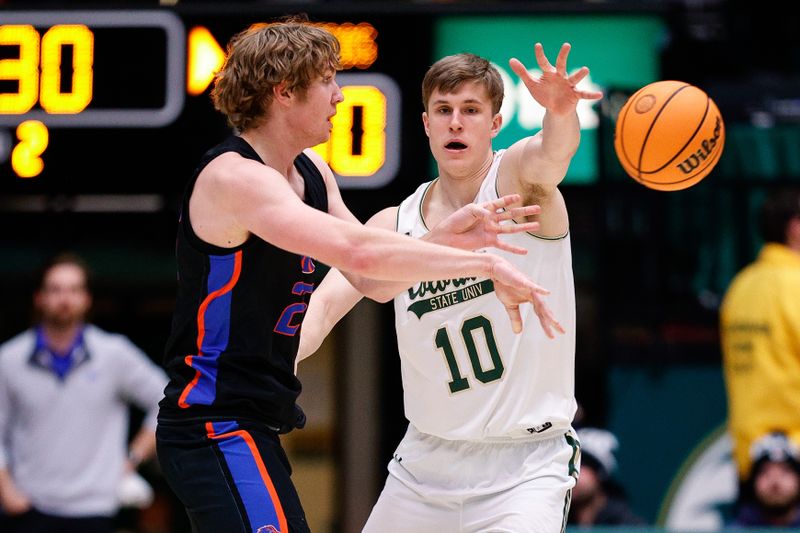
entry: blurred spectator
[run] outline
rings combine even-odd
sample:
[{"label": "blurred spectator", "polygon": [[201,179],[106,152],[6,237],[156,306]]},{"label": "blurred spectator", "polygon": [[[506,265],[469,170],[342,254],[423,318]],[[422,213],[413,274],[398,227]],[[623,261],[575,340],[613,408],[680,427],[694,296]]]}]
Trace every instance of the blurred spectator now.
[{"label": "blurred spectator", "polygon": [[[44,268],[34,298],[34,304],[39,317],[39,324],[0,345],[0,504],[6,516],[0,518],[0,529],[7,533],[111,533],[114,529],[114,518],[124,500],[132,503],[148,496],[148,486],[134,472],[139,463],[153,456],[155,448],[155,415],[166,381],[165,373],[124,336],[109,333],[85,322],[91,304],[88,269],[79,257],[72,255],[59,255]],[[128,401],[148,412],[144,423],[128,447]]]},{"label": "blurred spectator", "polygon": [[581,526],[598,525],[640,525],[645,523],[629,509],[621,486],[612,478],[616,467],[616,460],[614,453],[619,445],[617,438],[609,431],[597,428],[586,427],[576,430],[581,447],[581,465],[579,478],[573,492],[568,520],[568,524]]},{"label": "blurred spectator", "polygon": [[759,218],[759,228],[765,243],[756,261],[745,268],[734,278],[723,301],[720,318],[721,340],[729,409],[729,424],[740,481],[748,479],[751,462],[749,451],[755,439],[776,429],[784,431],[793,439],[800,441],[800,188],[774,191],[762,206]]},{"label": "blurred spectator", "polygon": [[751,475],[745,484],[741,500],[741,507],[732,525],[746,527],[765,526],[788,527],[800,527],[800,450],[783,433],[771,433],[755,442],[751,455],[753,463]]}]

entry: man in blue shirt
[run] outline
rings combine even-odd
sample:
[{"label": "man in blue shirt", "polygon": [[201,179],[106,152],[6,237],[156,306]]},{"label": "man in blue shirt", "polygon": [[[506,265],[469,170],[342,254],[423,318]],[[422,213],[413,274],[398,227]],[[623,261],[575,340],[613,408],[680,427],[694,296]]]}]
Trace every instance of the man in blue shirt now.
[{"label": "man in blue shirt", "polygon": [[[5,515],[0,521],[0,528],[5,532],[111,533],[114,529],[114,518],[120,506],[118,490],[125,474],[133,472],[140,462],[154,455],[156,411],[167,380],[164,372],[124,336],[106,332],[84,321],[92,302],[88,286],[88,271],[80,257],[63,255],[52,260],[44,270],[33,300],[40,319],[37,325],[0,345],[0,504]],[[147,413],[141,429],[128,446],[128,403],[135,404]]]}]

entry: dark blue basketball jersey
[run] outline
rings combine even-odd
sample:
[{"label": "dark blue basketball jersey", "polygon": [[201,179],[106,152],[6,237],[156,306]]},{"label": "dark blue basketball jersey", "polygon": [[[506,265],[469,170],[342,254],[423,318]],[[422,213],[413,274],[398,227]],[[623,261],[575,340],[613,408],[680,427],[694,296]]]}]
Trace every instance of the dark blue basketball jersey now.
[{"label": "dark blue basketball jersey", "polygon": [[[262,422],[283,432],[303,425],[305,417],[295,402],[302,388],[294,373],[301,323],[311,293],[317,281],[313,259],[282,250],[252,234],[246,242],[234,248],[220,248],[202,240],[193,232],[188,215],[189,199],[198,175],[212,159],[226,152],[235,152],[246,158],[263,163],[253,148],[241,137],[231,136],[204,155],[185,191],[178,228],[176,247],[178,274],[178,292],[171,333],[165,350],[165,364],[170,380],[160,407],[159,419],[163,421],[193,421],[236,418]],[[327,191],[321,173],[308,157],[301,153],[293,163],[305,180],[305,203],[322,211],[328,211]]]}]

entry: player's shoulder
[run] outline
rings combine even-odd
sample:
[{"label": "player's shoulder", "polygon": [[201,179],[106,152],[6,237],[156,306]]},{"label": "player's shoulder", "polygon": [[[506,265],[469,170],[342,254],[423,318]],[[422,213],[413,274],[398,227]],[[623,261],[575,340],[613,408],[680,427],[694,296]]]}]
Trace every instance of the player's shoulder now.
[{"label": "player's shoulder", "polygon": [[435,179],[421,183],[415,190],[402,201],[399,207],[402,208],[407,205],[412,204],[416,204],[420,203],[424,199],[428,192],[432,187],[440,178],[435,178]]},{"label": "player's shoulder", "polygon": [[307,149],[303,150],[302,154],[307,157],[320,173],[325,181],[327,183],[334,179],[333,171],[327,163],[316,151],[308,147]]},{"label": "player's shoulder", "polygon": [[255,160],[235,151],[227,151],[221,153],[209,161],[200,173],[200,177],[209,177],[217,179],[235,179],[239,177],[248,175],[248,173],[241,171],[249,169],[264,169],[274,171],[270,166]]},{"label": "player's shoulder", "polygon": [[198,176],[193,193],[199,193],[209,199],[213,203],[220,206],[227,206],[227,209],[235,209],[241,200],[247,198],[252,198],[254,194],[271,193],[276,191],[274,186],[264,186],[286,180],[278,170],[264,163],[243,156],[235,152],[225,152],[208,163]]},{"label": "player's shoulder", "polygon": [[331,169],[321,156],[314,150],[310,148],[302,150],[302,154],[306,156],[316,166],[321,170],[325,168],[329,170]]},{"label": "player's shoulder", "polygon": [[395,230],[397,223],[398,206],[392,206],[383,209],[375,214],[367,221],[367,225],[371,227],[376,227],[384,229]]}]

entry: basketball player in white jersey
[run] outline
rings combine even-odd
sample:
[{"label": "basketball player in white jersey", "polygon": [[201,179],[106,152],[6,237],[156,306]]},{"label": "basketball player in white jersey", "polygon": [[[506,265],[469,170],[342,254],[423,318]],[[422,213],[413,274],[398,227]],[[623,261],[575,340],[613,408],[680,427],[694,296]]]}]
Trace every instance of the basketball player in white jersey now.
[{"label": "basketball player in white jersey", "polygon": [[[418,283],[409,288],[380,282],[364,282],[356,288],[373,299],[394,300],[408,430],[390,463],[388,480],[363,531],[370,533],[415,532],[458,533],[466,532],[555,533],[564,530],[571,491],[579,469],[579,448],[570,426],[576,409],[574,389],[575,303],[567,209],[558,188],[579,145],[580,129],[576,109],[579,99],[600,99],[603,94],[575,88],[588,73],[586,66],[570,75],[565,68],[570,46],[564,43],[553,67],[537,43],[534,55],[543,74],[535,79],[517,59],[510,59],[510,67],[522,79],[534,99],[546,109],[542,131],[498,152],[492,150],[492,140],[500,130],[503,87],[499,72],[486,60],[468,53],[445,57],[432,66],[423,80],[423,122],[440,177],[422,185],[398,207],[378,212],[368,224],[447,244],[478,249],[502,240],[499,253],[551,291],[549,306],[559,321],[538,320],[531,305],[520,306],[518,320],[507,321],[505,308],[490,295],[493,289],[490,279],[464,278]],[[299,358],[313,351],[334,324],[360,297],[334,270],[313,294],[303,327]],[[528,222],[522,215],[532,210],[522,205],[541,205],[535,231],[519,233],[507,228]],[[472,221],[463,208],[476,203]],[[517,204],[506,206],[510,194]]]}]

